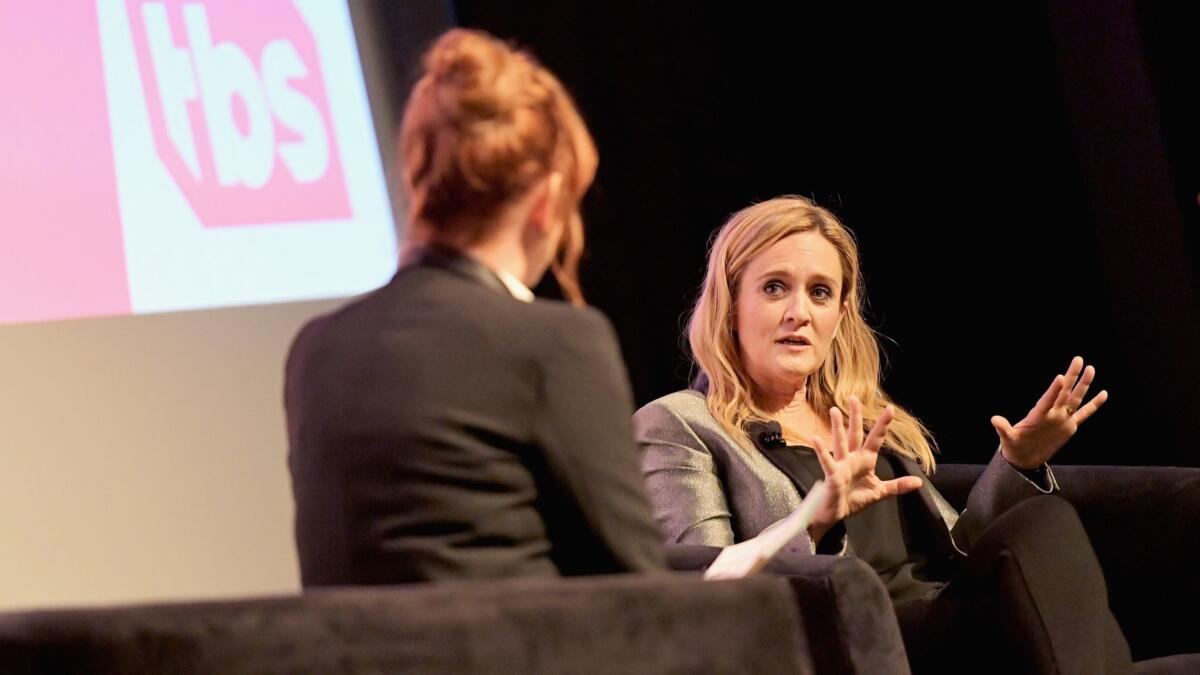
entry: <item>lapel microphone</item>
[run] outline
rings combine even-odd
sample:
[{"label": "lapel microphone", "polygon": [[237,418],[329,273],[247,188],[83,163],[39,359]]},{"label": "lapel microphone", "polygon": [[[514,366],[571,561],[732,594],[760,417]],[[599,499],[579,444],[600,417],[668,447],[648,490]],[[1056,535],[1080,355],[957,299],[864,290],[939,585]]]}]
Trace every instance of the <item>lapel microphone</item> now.
[{"label": "lapel microphone", "polygon": [[783,438],[781,426],[778,422],[771,421],[761,425],[757,430],[756,439],[760,447],[771,448],[786,447],[786,443]]}]

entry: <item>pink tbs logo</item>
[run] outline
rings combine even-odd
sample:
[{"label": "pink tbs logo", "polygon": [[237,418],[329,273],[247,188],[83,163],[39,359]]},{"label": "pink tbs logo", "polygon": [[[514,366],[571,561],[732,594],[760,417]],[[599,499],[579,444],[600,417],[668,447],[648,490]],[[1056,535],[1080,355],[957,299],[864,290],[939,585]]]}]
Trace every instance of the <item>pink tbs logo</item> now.
[{"label": "pink tbs logo", "polygon": [[212,227],[349,218],[351,214],[328,99],[313,37],[295,7],[287,0],[211,0],[207,2],[126,0],[156,152],[205,227]]}]

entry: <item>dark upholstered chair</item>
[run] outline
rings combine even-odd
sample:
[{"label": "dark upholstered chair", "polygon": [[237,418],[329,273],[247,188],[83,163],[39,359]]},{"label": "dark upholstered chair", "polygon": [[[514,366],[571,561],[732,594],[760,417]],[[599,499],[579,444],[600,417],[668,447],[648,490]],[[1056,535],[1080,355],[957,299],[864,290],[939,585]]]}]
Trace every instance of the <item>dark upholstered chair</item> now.
[{"label": "dark upholstered chair", "polygon": [[[1200,554],[1200,469],[1165,467],[1055,466],[1055,472],[1066,499],[1076,508],[1105,574],[1111,606],[1127,638],[1135,660],[1143,660],[1165,655],[1200,652],[1200,632],[1194,619],[1200,604],[1200,574],[1195,570]],[[961,509],[983,465],[941,465],[932,480],[954,507]]]},{"label": "dark upholstered chair", "polygon": [[[1076,508],[1095,549],[1109,588],[1110,604],[1129,641],[1138,674],[1200,673],[1200,635],[1190,618],[1200,605],[1200,575],[1191,572],[1200,550],[1200,469],[1161,467],[1061,466],[1054,468],[1065,497]],[[800,597],[809,645],[837,645],[829,650],[816,649],[807,657],[823,672],[906,672],[903,657],[897,663],[895,642],[901,638],[881,583],[858,576],[838,584],[834,567],[827,567],[829,556],[812,556],[810,561],[789,561],[788,565],[769,567],[767,571],[793,576],[811,592],[821,578],[829,579],[828,594]],[[941,464],[932,481],[955,507],[961,510],[984,465]],[[675,569],[703,569],[720,550],[708,547],[668,545],[668,558]]]},{"label": "dark upholstered chair", "polygon": [[733,582],[705,582],[695,575],[658,574],[566,579],[526,579],[315,591],[296,596],[196,603],[20,613],[0,616],[0,672],[74,674],[410,673],[415,674],[486,673],[813,673],[791,586],[785,578],[761,576]]},{"label": "dark upholstered chair", "polygon": [[[906,673],[908,669],[899,631],[882,583],[864,562],[851,558],[812,556],[789,565],[786,577],[766,574],[737,582],[705,582],[687,573],[563,579],[532,579],[313,591],[290,597],[0,614],[0,673],[433,673]],[[1137,660],[1200,650],[1200,636],[1190,619],[1200,602],[1200,579],[1192,571],[1200,528],[1200,469],[1057,467],[1065,497],[1075,505],[1092,540],[1109,583],[1111,602]],[[933,481],[960,508],[983,466],[943,464]],[[1200,672],[1196,661],[1180,656],[1139,664],[1138,674]],[[668,553],[674,566],[699,569],[716,553],[711,548],[675,546]]]}]

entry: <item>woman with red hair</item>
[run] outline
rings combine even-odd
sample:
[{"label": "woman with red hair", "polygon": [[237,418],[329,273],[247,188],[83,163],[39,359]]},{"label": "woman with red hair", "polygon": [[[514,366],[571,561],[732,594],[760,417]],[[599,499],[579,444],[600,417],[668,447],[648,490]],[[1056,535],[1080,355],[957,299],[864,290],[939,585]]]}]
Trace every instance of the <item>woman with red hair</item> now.
[{"label": "woman with red hair", "polygon": [[[660,540],[644,492],[630,422],[632,396],[613,330],[601,313],[585,307],[576,272],[584,237],[578,206],[597,169],[597,150],[572,100],[558,80],[532,58],[481,32],[454,29],[439,39],[425,56],[425,71],[407,102],[399,143],[411,227],[401,268],[388,285],[305,327],[293,346],[287,371],[286,401],[302,582],[307,586],[654,570],[664,567]],[[530,289],[551,268],[569,303],[535,299]]]}]

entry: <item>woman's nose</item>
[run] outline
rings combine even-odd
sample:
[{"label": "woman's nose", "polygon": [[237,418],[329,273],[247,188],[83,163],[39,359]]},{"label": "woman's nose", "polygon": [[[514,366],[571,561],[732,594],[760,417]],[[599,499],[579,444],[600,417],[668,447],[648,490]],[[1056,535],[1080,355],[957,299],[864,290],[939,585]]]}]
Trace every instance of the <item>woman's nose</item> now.
[{"label": "woman's nose", "polygon": [[809,305],[802,296],[798,296],[793,301],[789,302],[785,311],[784,319],[785,323],[794,323],[798,325],[803,325],[807,323],[811,317]]}]

